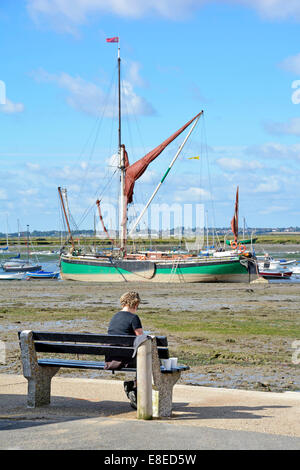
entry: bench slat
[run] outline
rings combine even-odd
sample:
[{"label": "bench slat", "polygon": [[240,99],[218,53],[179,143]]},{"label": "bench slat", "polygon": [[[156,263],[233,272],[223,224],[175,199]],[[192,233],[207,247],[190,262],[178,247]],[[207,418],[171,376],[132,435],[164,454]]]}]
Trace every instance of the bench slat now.
[{"label": "bench slat", "polygon": [[124,357],[132,357],[134,349],[127,347],[106,346],[92,345],[75,344],[59,343],[35,342],[35,348],[37,352],[52,353],[63,353],[76,354],[99,355],[104,355],[106,354]]},{"label": "bench slat", "polygon": [[34,332],[33,337],[34,341],[54,341],[77,343],[95,343],[100,344],[121,345],[130,347],[133,346],[135,336],[116,336],[100,335],[83,333],[79,333],[73,334],[74,333],[40,332]]},{"label": "bench slat", "polygon": [[[71,368],[92,369],[103,370],[106,362],[96,361],[88,361],[74,360],[52,359],[39,359],[37,363],[41,366],[62,367]],[[190,369],[190,367],[183,365],[179,365],[175,368],[170,370],[166,370],[162,365],[161,368],[161,373],[172,373],[175,371],[185,371]],[[127,367],[129,368],[122,368],[118,371],[124,371],[135,372],[137,368],[133,368]]]},{"label": "bench slat", "polygon": [[[63,343],[59,343],[43,342],[35,341],[35,348],[37,352],[52,353],[65,353],[74,354],[97,355],[107,355],[128,358],[132,358],[132,356],[135,348],[131,347],[113,346],[107,345],[103,346],[99,345],[73,344]],[[158,352],[159,358],[164,359],[169,358],[169,352],[167,348],[157,348]]]},{"label": "bench slat", "polygon": [[[91,361],[85,361],[75,360],[77,361],[54,359],[39,359],[37,363],[41,366],[60,367],[70,368],[87,369],[104,370],[105,362]],[[119,369],[120,371],[125,370],[131,372],[136,372],[136,368],[132,368],[128,367],[129,368],[125,368]]]},{"label": "bench slat", "polygon": [[[107,344],[107,343],[111,344],[127,346],[133,346],[134,341],[137,336],[111,335],[101,335],[89,333],[65,333],[55,332],[33,331],[33,339],[36,341],[52,341],[75,342],[83,342],[90,343]],[[163,336],[156,336],[157,345],[163,347],[167,347],[168,345],[167,337]]]}]

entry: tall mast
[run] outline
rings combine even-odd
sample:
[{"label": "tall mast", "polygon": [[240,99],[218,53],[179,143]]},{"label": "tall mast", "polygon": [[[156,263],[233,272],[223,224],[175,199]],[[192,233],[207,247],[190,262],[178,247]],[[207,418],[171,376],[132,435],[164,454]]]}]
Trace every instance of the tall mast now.
[{"label": "tall mast", "polygon": [[69,238],[70,238],[73,250],[74,250],[74,243],[70,227],[69,222],[69,220],[66,212],[65,205],[63,200],[62,191],[63,191],[61,187],[58,187],[58,190],[60,198],[61,204],[63,211],[64,215],[68,230],[69,234]]},{"label": "tall mast", "polygon": [[120,42],[118,45],[118,90],[119,124],[118,134],[119,144],[119,158],[120,180],[120,211],[119,216],[121,229],[120,232],[120,245],[121,251],[124,256],[125,251],[127,228],[127,205],[124,194],[125,180],[125,163],[124,146],[122,145],[121,134],[121,69],[120,46]]},{"label": "tall mast", "polygon": [[19,257],[20,255],[20,228],[19,219],[17,219],[18,233],[18,245]]},{"label": "tall mast", "polygon": [[27,225],[27,261],[29,264],[29,225]]},{"label": "tall mast", "polygon": [[120,153],[121,145],[121,100],[121,65],[120,50],[120,46],[118,43],[118,106],[119,116],[119,120],[118,137],[119,143],[118,148],[119,146],[119,151]]},{"label": "tall mast", "polygon": [[8,246],[8,213],[6,216],[6,236],[7,248]]}]

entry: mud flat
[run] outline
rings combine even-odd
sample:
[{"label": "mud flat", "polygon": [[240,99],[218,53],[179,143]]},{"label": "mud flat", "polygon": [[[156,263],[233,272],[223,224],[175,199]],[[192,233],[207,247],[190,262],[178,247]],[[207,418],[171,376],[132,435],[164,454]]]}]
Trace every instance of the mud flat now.
[{"label": "mud flat", "polygon": [[[197,385],[271,391],[300,391],[300,344],[298,357],[296,340],[300,341],[300,284],[287,283],[265,284],[224,284],[220,283],[202,284],[106,284],[44,280],[30,281],[0,281],[0,340],[5,342],[5,362],[0,364],[0,373],[22,373],[17,335],[18,331],[24,329],[79,332],[105,333],[112,314],[119,309],[119,298],[126,290],[138,290],[142,299],[139,314],[145,330],[154,334],[167,334],[172,355],[178,356],[180,362],[191,365],[191,370],[182,375],[181,383]],[[102,374],[94,371],[78,371],[65,369],[60,371],[60,375],[95,377]],[[102,372],[106,378],[123,379],[125,374],[110,375]]]}]

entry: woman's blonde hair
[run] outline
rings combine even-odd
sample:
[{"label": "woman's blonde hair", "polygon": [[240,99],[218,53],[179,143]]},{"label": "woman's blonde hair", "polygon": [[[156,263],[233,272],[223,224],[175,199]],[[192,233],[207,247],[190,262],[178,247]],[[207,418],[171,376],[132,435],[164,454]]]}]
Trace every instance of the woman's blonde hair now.
[{"label": "woman's blonde hair", "polygon": [[122,307],[127,306],[134,308],[139,304],[141,300],[139,294],[136,292],[134,292],[130,291],[132,292],[127,292],[122,295],[120,299],[120,303]]}]

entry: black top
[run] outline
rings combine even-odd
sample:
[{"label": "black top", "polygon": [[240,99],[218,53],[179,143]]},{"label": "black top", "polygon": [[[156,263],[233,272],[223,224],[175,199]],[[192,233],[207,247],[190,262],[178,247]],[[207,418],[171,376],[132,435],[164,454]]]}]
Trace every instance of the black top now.
[{"label": "black top", "polygon": [[113,335],[135,335],[135,330],[142,327],[140,319],[137,315],[127,311],[120,311],[114,315],[111,320],[108,329],[108,334]]}]

